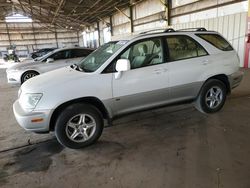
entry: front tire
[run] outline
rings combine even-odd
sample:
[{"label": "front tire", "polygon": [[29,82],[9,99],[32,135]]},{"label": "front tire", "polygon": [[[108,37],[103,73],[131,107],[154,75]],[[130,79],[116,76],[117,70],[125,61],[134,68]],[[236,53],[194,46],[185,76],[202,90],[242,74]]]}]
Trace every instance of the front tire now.
[{"label": "front tire", "polygon": [[87,104],[74,104],[65,108],[58,117],[55,126],[55,134],[57,139],[63,146],[71,148],[76,149],[88,146],[94,143],[98,140],[102,133],[104,125],[102,115],[99,110],[95,107],[91,105]]},{"label": "front tire", "polygon": [[203,113],[214,113],[219,111],[224,105],[226,98],[227,94],[227,90],[225,85],[222,81],[215,79],[210,79],[204,84],[195,102],[195,107],[200,111]]},{"label": "front tire", "polygon": [[24,73],[23,74],[21,78],[21,84],[22,84],[29,79],[35,76],[39,75],[39,73],[35,71],[28,71]]}]

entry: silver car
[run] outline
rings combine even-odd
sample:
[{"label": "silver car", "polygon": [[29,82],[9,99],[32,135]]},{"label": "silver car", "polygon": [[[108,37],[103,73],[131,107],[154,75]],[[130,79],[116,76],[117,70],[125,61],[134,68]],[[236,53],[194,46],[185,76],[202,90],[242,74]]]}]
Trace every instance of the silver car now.
[{"label": "silver car", "polygon": [[94,143],[101,135],[106,121],[111,126],[113,119],[125,114],[173,104],[192,102],[198,110],[204,113],[214,113],[220,111],[232,89],[238,86],[242,80],[243,74],[239,69],[239,57],[231,45],[219,33],[200,28],[194,31],[176,31],[169,29],[163,32],[144,34],[138,36],[130,40],[113,41],[105,44],[92,53],[78,64],[55,70],[29,80],[22,85],[19,91],[19,96],[13,106],[14,113],[18,122],[24,129],[35,132],[45,132],[54,131],[58,140],[62,145],[72,148],[84,147]]},{"label": "silver car", "polygon": [[63,67],[79,62],[80,60],[88,55],[92,52],[93,52],[93,49],[76,47],[72,47],[74,48],[64,48],[55,50],[45,55],[34,60],[19,63],[6,70],[8,83],[13,84],[21,84],[33,77],[43,73],[46,72]]}]

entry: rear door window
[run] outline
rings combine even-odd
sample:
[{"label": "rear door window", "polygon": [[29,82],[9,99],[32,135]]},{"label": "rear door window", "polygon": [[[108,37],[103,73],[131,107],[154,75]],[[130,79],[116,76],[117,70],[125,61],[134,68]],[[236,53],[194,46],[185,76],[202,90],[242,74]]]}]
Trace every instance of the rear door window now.
[{"label": "rear door window", "polygon": [[172,35],[174,36],[169,36],[166,38],[167,42],[168,50],[168,61],[174,61],[181,60],[198,57],[208,55],[208,54],[204,48],[197,42],[193,39],[187,36],[183,35]]},{"label": "rear door window", "polygon": [[233,50],[232,46],[221,36],[217,34],[195,34],[204,40],[211,44],[217,48],[224,51],[229,51]]}]

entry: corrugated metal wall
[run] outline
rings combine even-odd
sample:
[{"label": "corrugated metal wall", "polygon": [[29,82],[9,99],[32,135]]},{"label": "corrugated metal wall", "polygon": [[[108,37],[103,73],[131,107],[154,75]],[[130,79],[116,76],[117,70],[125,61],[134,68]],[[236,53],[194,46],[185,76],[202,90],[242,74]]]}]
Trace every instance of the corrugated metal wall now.
[{"label": "corrugated metal wall", "polygon": [[[122,37],[131,35],[144,31],[151,29],[162,28],[167,26],[167,21],[162,18],[166,18],[166,7],[162,4],[160,0],[148,0],[140,3],[132,7],[133,17],[133,23],[134,33],[131,33],[131,25],[129,19],[125,16],[122,13],[118,12],[112,16],[113,28],[113,33],[112,40],[116,40],[122,38]],[[129,16],[129,9],[124,9],[126,10],[121,10]]]},{"label": "corrugated metal wall", "polygon": [[3,54],[7,53],[7,48],[11,45],[16,45],[17,53],[20,56],[25,56],[37,49],[55,47],[53,48],[59,47],[70,46],[82,44],[82,39],[77,32],[64,29],[58,29],[54,31],[48,29],[42,26],[38,23],[10,23],[0,22],[0,52]]},{"label": "corrugated metal wall", "polygon": [[199,27],[204,27],[209,30],[212,30],[220,32],[233,46],[238,53],[241,61],[241,66],[245,65],[244,64],[244,47],[245,43],[246,23],[247,14],[248,13],[244,12],[243,13],[239,13],[220,17],[202,20],[194,21],[195,22],[182,23],[173,25],[173,28],[176,29],[194,28]]}]

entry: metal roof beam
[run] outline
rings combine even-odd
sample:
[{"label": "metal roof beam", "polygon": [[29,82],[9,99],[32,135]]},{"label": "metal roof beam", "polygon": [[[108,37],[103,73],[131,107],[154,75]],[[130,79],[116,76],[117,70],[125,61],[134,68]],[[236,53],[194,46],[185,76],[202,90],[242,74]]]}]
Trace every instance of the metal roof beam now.
[{"label": "metal roof beam", "polygon": [[58,15],[58,13],[62,6],[64,2],[64,0],[61,0],[58,7],[57,8],[54,16],[52,20],[51,25],[53,25],[57,15]]}]

